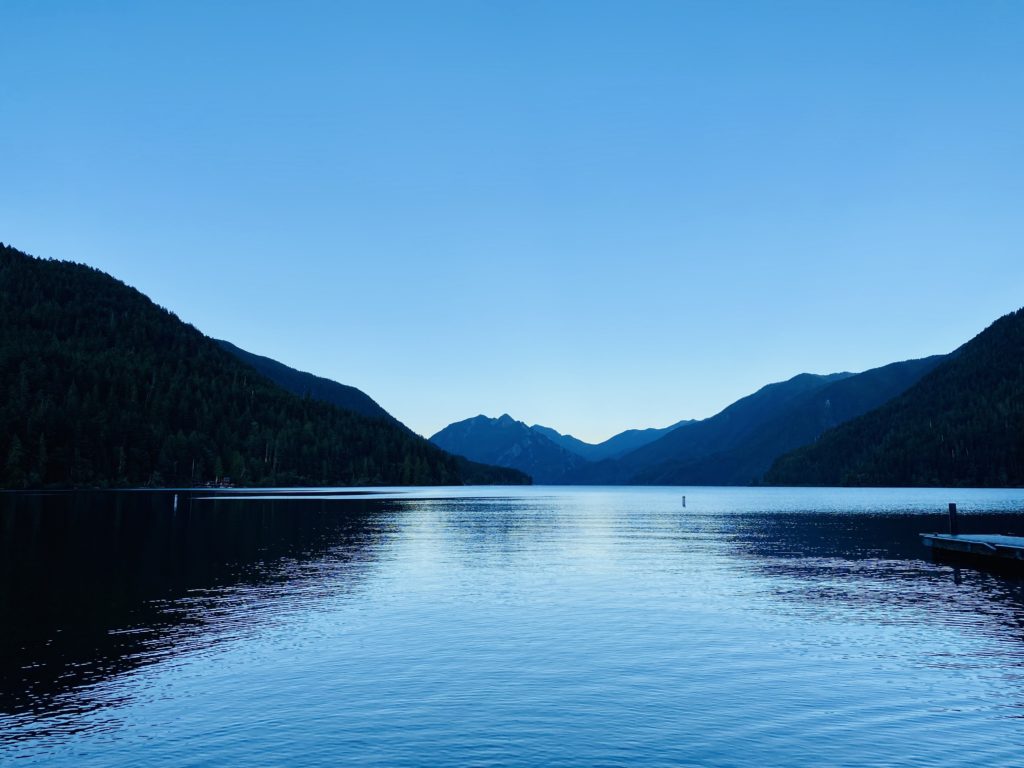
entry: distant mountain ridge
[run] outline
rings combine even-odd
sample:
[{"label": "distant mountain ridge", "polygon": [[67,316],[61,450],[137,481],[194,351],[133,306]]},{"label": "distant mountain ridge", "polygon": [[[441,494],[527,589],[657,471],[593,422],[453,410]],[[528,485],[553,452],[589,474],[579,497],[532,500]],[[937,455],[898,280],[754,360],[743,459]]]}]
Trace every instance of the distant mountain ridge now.
[{"label": "distant mountain ridge", "polygon": [[596,463],[583,468],[567,478],[570,483],[594,483],[705,485],[746,485],[759,482],[776,458],[789,450],[812,442],[826,430],[880,405],[904,391],[941,362],[942,355],[922,359],[900,362],[856,374],[846,372],[826,375],[800,374],[784,382],[770,384],[731,405],[715,416],[674,431],[614,461]]},{"label": "distant mountain ridge", "polygon": [[301,397],[307,396],[369,417],[389,420],[395,423],[401,423],[369,396],[357,388],[309,373],[297,370],[270,358],[249,352],[225,340],[216,339],[216,343],[240,360],[253,368],[286,390]]},{"label": "distant mountain ridge", "polygon": [[786,381],[770,384],[739,400],[707,420],[679,422],[664,429],[630,430],[595,446],[541,425],[529,427],[507,415],[495,420],[482,416],[452,424],[430,439],[442,448],[474,460],[520,469],[544,484],[744,485],[760,483],[775,460],[789,451],[814,442],[826,431],[878,407],[907,390],[947,358],[939,355],[926,358],[899,362],[859,373],[799,374]]},{"label": "distant mountain ridge", "polygon": [[498,418],[491,418],[481,415],[451,424],[431,437],[430,441],[446,451],[478,462],[517,469],[531,476],[536,484],[561,483],[567,473],[587,462],[583,458],[555,443],[543,434],[505,414]]},{"label": "distant mountain ridge", "polygon": [[617,434],[600,443],[587,443],[570,435],[564,435],[552,428],[536,424],[531,427],[564,448],[590,461],[598,461],[619,457],[645,445],[684,425],[694,423],[694,420],[682,420],[664,428],[631,429]]},{"label": "distant mountain ridge", "polygon": [[569,435],[564,435],[551,428],[538,425],[530,426],[505,414],[496,419],[482,415],[451,424],[430,438],[431,442],[454,454],[492,465],[514,468],[527,473],[538,483],[561,484],[595,457],[600,458],[618,456],[632,449],[652,441],[687,423],[683,421],[662,429],[630,430],[619,434],[599,444],[589,444]]},{"label": "distant mountain ridge", "polygon": [[778,458],[765,477],[767,483],[779,485],[931,486],[1024,487],[1024,308],[998,319],[908,389],[884,405],[824,433],[817,441]]}]

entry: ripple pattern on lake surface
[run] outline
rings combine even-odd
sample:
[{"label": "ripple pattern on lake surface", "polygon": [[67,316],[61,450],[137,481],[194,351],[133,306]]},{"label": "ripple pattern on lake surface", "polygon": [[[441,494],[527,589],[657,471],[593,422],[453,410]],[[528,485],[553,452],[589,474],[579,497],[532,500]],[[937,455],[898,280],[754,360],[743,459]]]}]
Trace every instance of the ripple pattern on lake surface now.
[{"label": "ripple pattern on lake surface", "polygon": [[1024,533],[1024,493],[1017,491],[607,488],[403,489],[355,495],[337,493],[186,495],[175,513],[170,494],[4,495],[0,501],[0,622],[0,762],[85,766],[154,765],[512,765],[1024,765],[1024,581],[1001,575],[931,563],[917,539],[920,531],[942,530],[946,501],[959,501],[965,529]]}]

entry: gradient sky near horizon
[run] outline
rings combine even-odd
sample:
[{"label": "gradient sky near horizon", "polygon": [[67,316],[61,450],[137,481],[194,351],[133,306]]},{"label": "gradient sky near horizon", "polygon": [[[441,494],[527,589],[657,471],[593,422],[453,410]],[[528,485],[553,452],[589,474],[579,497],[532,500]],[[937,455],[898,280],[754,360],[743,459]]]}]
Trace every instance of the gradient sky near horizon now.
[{"label": "gradient sky near horizon", "polygon": [[362,389],[415,430],[428,435],[455,419],[505,413],[595,441],[628,428],[705,417],[769,382],[804,372],[860,371],[892,361],[949,351],[1024,301],[1024,2],[783,2],[64,2],[1,0],[0,5],[0,240],[35,255],[86,262],[123,279],[212,336]]}]

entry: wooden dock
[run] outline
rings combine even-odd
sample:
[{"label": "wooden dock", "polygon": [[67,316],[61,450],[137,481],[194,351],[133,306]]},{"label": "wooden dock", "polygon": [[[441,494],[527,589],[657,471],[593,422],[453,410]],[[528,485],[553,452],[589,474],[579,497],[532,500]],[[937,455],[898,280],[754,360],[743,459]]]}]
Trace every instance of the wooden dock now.
[{"label": "wooden dock", "polygon": [[949,517],[949,533],[921,533],[922,543],[930,549],[934,558],[964,559],[990,566],[1010,567],[1015,569],[1024,569],[1024,537],[994,534],[960,534],[957,507],[956,503],[950,503],[948,511]]},{"label": "wooden dock", "polygon": [[989,534],[957,534],[921,533],[922,543],[932,549],[933,554],[940,554],[966,556],[972,558],[983,558],[1004,565],[1018,565],[1024,568],[1024,537]]}]

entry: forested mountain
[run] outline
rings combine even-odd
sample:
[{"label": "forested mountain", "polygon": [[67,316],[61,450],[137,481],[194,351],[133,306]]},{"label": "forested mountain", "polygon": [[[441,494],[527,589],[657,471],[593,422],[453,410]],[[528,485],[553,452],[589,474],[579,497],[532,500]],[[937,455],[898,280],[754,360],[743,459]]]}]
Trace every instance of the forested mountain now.
[{"label": "forested mountain", "polygon": [[[800,395],[816,391],[829,383],[850,376],[847,372],[828,376],[801,374],[787,381],[768,385],[748,396],[737,401],[716,415],[673,432],[614,461],[596,462],[569,477],[570,482],[591,483],[634,484],[642,482],[641,474],[651,478],[650,482],[657,482],[653,476],[667,472],[671,467],[697,461],[718,454],[740,444],[761,426],[772,420],[776,413]],[[750,483],[749,477],[744,481],[735,481],[741,484]]]},{"label": "forested mountain", "polygon": [[899,397],[822,435],[816,443],[781,457],[766,475],[766,482],[783,485],[938,486],[1024,487],[1024,308],[999,319]]},{"label": "forested mountain", "polygon": [[[865,413],[904,392],[943,361],[943,355],[895,363],[857,374],[843,372],[827,375],[800,374],[787,381],[771,384],[736,402],[714,416],[701,421],[683,421],[662,430],[631,430],[595,446],[539,425],[528,427],[506,415],[497,420],[482,416],[451,424],[430,440],[448,451],[479,461],[520,469],[540,483],[565,484],[744,485],[760,482],[774,461],[787,452],[813,442],[825,431]],[[642,443],[634,450],[619,454],[615,450],[633,441]],[[588,460],[604,451],[614,458]]]},{"label": "forested mountain", "polygon": [[722,485],[744,485],[759,481],[777,457],[796,447],[810,443],[826,430],[878,406],[907,389],[941,361],[941,355],[923,359],[895,363],[858,374],[844,373],[825,375],[801,374],[787,381],[768,385],[731,405],[715,416],[675,430],[655,441],[614,461],[599,462],[582,468],[567,478],[569,482],[595,483]]},{"label": "forested mountain", "polygon": [[342,384],[332,380],[294,369],[275,360],[246,351],[226,340],[215,340],[221,347],[284,389],[301,397],[305,396],[374,418],[381,418],[397,422],[397,420],[365,393],[354,387]]},{"label": "forested mountain", "polygon": [[479,462],[517,469],[531,476],[536,483],[560,483],[567,473],[586,462],[583,458],[559,446],[535,430],[505,414],[496,420],[482,415],[449,425],[430,438],[431,442],[447,451]]},{"label": "forested mountain", "polygon": [[560,446],[590,461],[598,461],[619,457],[654,441],[677,428],[694,422],[690,420],[683,420],[664,428],[631,429],[620,433],[600,443],[594,444],[585,442],[570,435],[563,435],[552,428],[534,424],[531,429],[539,432]]},{"label": "forested mountain", "polygon": [[[225,340],[216,340],[221,347],[284,389],[294,394],[340,407],[374,418],[381,418],[397,426],[418,441],[423,440],[385,410],[371,398],[360,390],[310,373],[291,368],[273,359],[248,352]],[[469,484],[520,484],[528,482],[528,478],[509,468],[499,471],[497,467],[472,461],[460,455],[452,454],[463,482]]]},{"label": "forested mountain", "polygon": [[320,485],[491,482],[524,482],[526,477],[506,469],[471,466],[447,454],[388,419],[371,417],[284,391],[196,330],[134,289],[93,268],[69,262],[37,259],[0,243],[0,472],[0,485],[7,487],[141,485],[187,485],[229,475],[237,484]]}]

